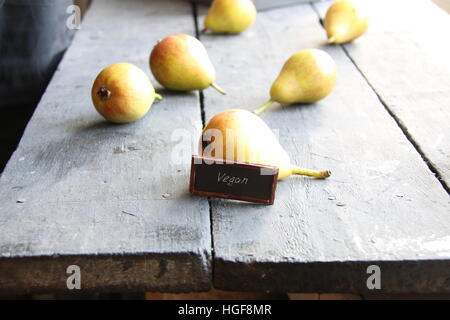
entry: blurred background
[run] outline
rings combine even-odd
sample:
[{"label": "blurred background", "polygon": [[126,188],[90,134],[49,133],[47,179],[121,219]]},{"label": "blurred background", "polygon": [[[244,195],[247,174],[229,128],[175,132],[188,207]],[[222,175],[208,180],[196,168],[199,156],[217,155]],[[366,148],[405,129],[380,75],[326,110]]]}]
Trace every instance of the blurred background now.
[{"label": "blurred background", "polygon": [[[27,123],[30,118],[59,62],[77,30],[67,28],[66,21],[70,15],[67,11],[69,6],[73,4],[73,0],[0,0],[0,107],[3,119],[7,119],[0,127],[0,172],[2,172],[6,163],[17,146]],[[89,5],[90,0],[75,0],[75,4],[80,6],[82,14],[86,11]]]}]

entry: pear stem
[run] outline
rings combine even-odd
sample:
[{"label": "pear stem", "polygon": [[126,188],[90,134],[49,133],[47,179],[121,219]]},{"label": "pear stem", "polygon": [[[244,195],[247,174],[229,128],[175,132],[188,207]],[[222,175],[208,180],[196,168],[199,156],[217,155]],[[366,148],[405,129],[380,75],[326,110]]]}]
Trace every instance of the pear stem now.
[{"label": "pear stem", "polygon": [[328,43],[331,44],[335,43],[336,41],[336,40],[335,36],[330,36],[332,37],[328,38]]},{"label": "pear stem", "polygon": [[155,99],[159,100],[163,100],[163,98],[160,94],[156,93],[155,94]]},{"label": "pear stem", "polygon": [[276,101],[273,100],[271,99],[268,101],[263,105],[257,109],[256,109],[252,112],[257,115],[261,114],[264,111],[272,104]]},{"label": "pear stem", "polygon": [[330,176],[331,174],[332,173],[328,170],[320,171],[316,171],[305,169],[298,167],[292,167],[291,170],[292,174],[299,175],[303,175],[313,177],[319,179],[324,179]]},{"label": "pear stem", "polygon": [[226,92],[217,85],[218,84],[212,83],[210,86],[212,87],[220,93],[224,95],[226,95]]},{"label": "pear stem", "polygon": [[208,29],[205,27],[204,28],[200,30],[200,34],[202,34],[206,33]]}]

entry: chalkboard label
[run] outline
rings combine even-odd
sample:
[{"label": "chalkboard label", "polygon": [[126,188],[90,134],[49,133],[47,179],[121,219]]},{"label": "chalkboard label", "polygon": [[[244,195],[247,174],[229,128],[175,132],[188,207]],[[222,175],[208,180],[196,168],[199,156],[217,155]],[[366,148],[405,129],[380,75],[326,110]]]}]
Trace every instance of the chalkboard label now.
[{"label": "chalkboard label", "polygon": [[223,161],[219,163],[214,159],[196,156],[192,156],[190,184],[190,192],[193,194],[246,201],[273,205],[278,175],[278,168],[275,167],[241,162],[234,162],[230,163]]}]

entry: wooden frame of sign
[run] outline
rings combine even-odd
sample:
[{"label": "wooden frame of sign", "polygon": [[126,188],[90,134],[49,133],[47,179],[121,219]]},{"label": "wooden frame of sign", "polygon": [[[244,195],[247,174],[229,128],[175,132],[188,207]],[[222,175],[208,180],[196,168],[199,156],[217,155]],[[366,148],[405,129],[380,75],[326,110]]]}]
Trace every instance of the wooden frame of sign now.
[{"label": "wooden frame of sign", "polygon": [[190,193],[202,196],[207,196],[238,200],[272,205],[274,201],[278,175],[278,168],[276,167],[244,162],[226,162],[211,158],[196,156],[192,156],[191,164],[190,187]]}]

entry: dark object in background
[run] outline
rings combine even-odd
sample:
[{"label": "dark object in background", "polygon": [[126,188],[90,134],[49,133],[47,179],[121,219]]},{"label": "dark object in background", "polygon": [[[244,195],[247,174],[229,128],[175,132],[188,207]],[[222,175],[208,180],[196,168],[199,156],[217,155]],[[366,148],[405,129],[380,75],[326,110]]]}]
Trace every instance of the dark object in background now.
[{"label": "dark object in background", "polygon": [[2,171],[10,156],[17,146],[24,129],[62,56],[69,44],[75,31],[67,29],[66,22],[70,15],[66,11],[68,6],[72,5],[72,0],[0,0],[0,110],[3,123],[0,127],[0,172]]}]

